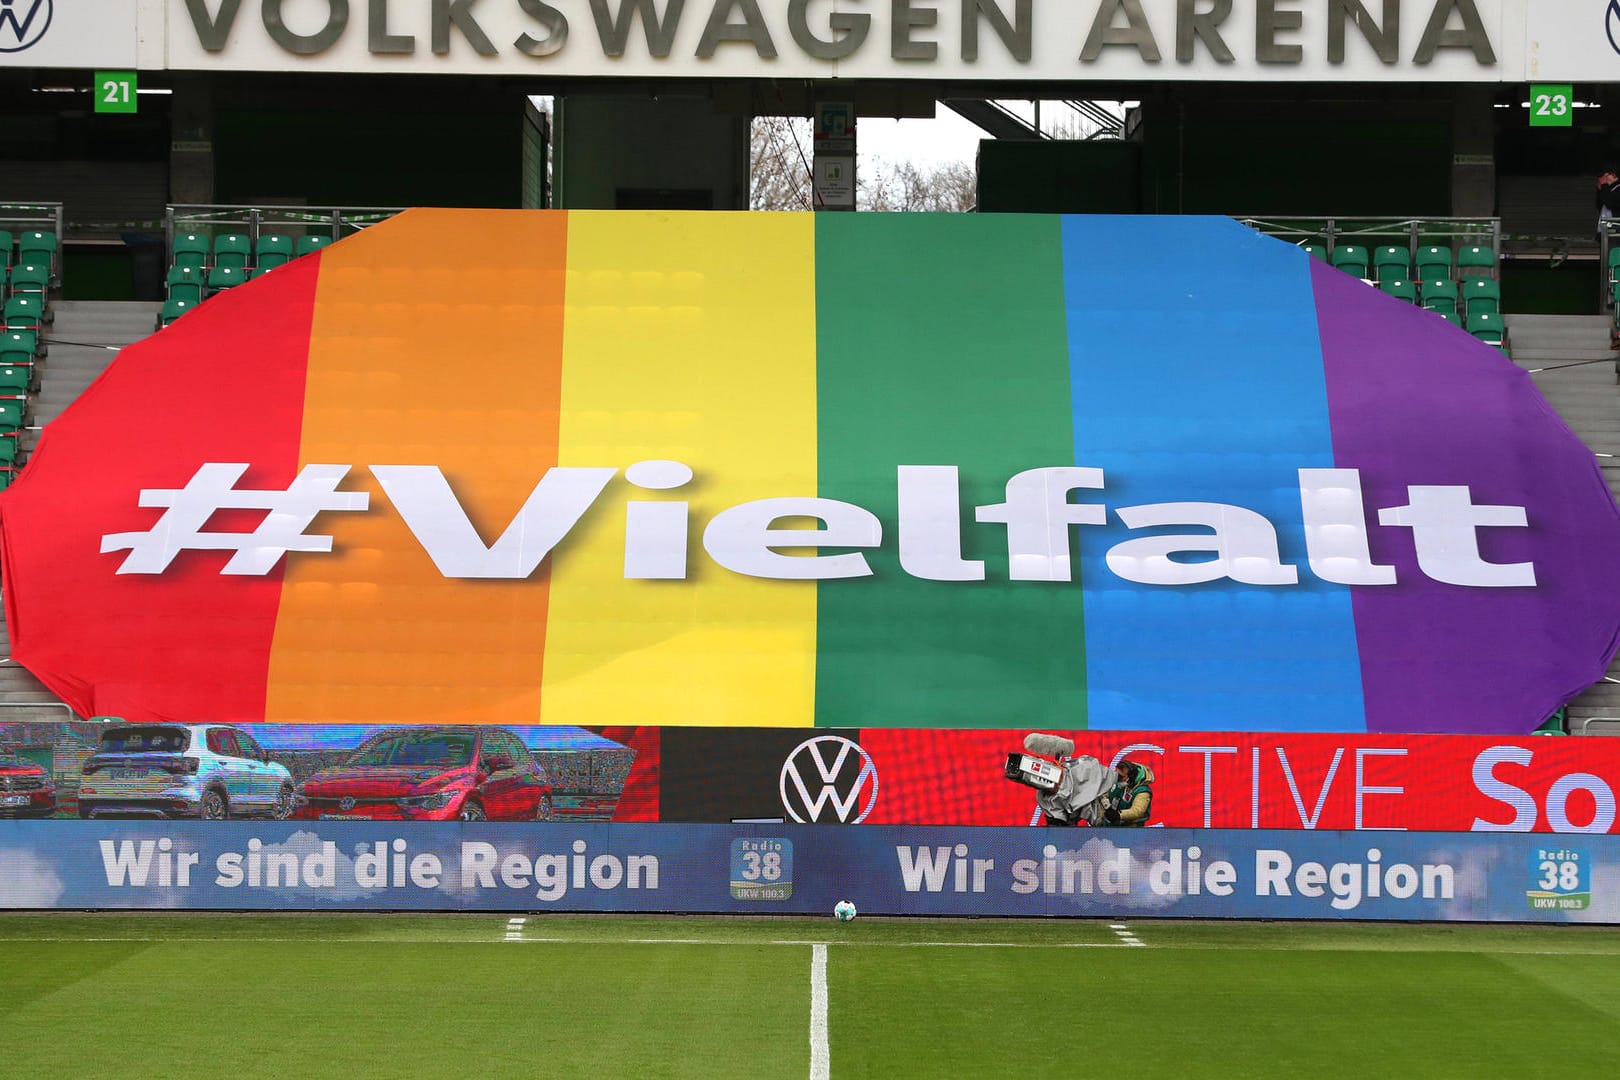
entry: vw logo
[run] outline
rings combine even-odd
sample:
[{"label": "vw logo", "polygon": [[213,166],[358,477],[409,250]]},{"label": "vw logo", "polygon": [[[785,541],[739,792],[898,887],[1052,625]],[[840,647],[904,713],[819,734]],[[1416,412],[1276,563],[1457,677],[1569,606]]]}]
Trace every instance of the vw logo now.
[{"label": "vw logo", "polygon": [[[795,822],[810,823],[835,820],[844,823],[860,823],[871,811],[878,796],[878,773],[870,755],[859,744],[840,736],[825,735],[812,738],[801,743],[790,752],[781,770],[779,788],[784,808]],[[830,806],[832,813],[823,815]]]},{"label": "vw logo", "polygon": [[1609,0],[1606,16],[1606,29],[1608,40],[1612,48],[1616,53],[1620,53],[1620,0]]},{"label": "vw logo", "polygon": [[338,804],[338,808],[344,812],[352,811],[356,804],[356,800],[352,797],[347,796],[340,798]]},{"label": "vw logo", "polygon": [[0,0],[0,53],[20,52],[34,45],[42,38],[49,26],[53,15],[53,0]]}]

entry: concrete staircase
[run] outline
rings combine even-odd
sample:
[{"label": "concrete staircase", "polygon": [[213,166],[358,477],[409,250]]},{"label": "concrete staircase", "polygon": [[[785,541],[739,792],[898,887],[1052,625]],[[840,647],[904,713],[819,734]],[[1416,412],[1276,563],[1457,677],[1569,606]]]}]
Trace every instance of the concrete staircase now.
[{"label": "concrete staircase", "polygon": [[[1607,316],[1552,316],[1508,315],[1504,319],[1515,364],[1533,373],[1532,378],[1552,406],[1598,456],[1611,492],[1620,501],[1620,387],[1617,383],[1616,353],[1609,348],[1612,323]],[[1620,735],[1620,682],[1600,681],[1569,704],[1568,717],[1570,733]],[[1608,679],[1620,680],[1620,659],[1610,669]]]},{"label": "concrete staircase", "polygon": [[[31,405],[30,427],[23,440],[23,452],[30,453],[37,442],[38,430],[56,418],[99,376],[117,355],[117,349],[152,334],[160,305],[153,303],[123,303],[56,301],[51,305],[56,319],[47,329],[48,355],[41,369],[40,389]],[[0,614],[0,721],[60,721],[74,719],[72,711],[25,669],[11,660],[9,630]]]}]

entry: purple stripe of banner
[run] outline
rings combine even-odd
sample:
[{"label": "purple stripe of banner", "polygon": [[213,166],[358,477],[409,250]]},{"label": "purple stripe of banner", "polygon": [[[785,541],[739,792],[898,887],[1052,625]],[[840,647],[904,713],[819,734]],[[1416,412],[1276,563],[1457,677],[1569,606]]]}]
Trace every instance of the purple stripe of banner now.
[{"label": "purple stripe of banner", "polygon": [[[1620,634],[1620,517],[1592,454],[1549,407],[1528,376],[1503,356],[1427,312],[1387,297],[1323,263],[1312,263],[1336,466],[1361,469],[1374,562],[1396,566],[1400,585],[1352,589],[1369,731],[1525,733],[1604,673]],[[1407,504],[1407,485],[1468,485],[1474,504],[1525,505],[1529,528],[1483,527],[1477,530],[1481,557],[1491,563],[1535,562],[1535,588],[1467,588],[1431,580],[1417,566],[1412,529],[1378,526],[1377,509]]]}]

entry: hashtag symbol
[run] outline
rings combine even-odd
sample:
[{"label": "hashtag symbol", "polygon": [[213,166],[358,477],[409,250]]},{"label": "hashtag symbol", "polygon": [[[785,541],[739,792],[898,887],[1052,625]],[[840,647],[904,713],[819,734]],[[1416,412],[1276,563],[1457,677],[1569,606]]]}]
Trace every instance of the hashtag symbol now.
[{"label": "hashtag symbol", "polygon": [[[321,511],[362,511],[369,507],[367,492],[340,492],[335,489],[350,470],[346,465],[306,465],[286,490],[238,490],[234,486],[250,466],[242,463],[207,463],[180,489],[141,489],[138,506],[167,508],[150,531],[103,535],[100,552],[129,551],[117,574],[159,574],[165,571],[179,552],[186,550],[226,550],[236,552],[220,571],[226,575],[265,575],[288,551],[331,552],[333,537],[305,532]],[[227,509],[267,510],[264,520],[251,532],[202,532],[202,528],[216,511]]]}]

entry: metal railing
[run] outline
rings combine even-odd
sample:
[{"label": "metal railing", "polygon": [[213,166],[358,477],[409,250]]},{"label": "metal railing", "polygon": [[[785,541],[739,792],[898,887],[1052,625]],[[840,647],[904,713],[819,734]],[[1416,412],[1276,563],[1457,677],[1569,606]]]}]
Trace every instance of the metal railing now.
[{"label": "metal railing", "polygon": [[1330,251],[1336,246],[1349,243],[1366,244],[1372,246],[1405,243],[1412,254],[1426,244],[1440,244],[1454,248],[1482,244],[1488,245],[1500,258],[1502,238],[1500,218],[1463,218],[1441,217],[1428,218],[1348,217],[1309,217],[1290,215],[1261,215],[1238,218],[1241,223],[1268,235],[1295,243],[1321,241]]},{"label": "metal railing", "polygon": [[325,235],[335,241],[403,211],[403,207],[313,207],[307,206],[261,207],[215,204],[173,204],[165,208],[164,237],[166,251],[172,256],[175,231],[225,231],[246,233],[255,247],[262,233],[289,235]]},{"label": "metal railing", "polygon": [[59,202],[43,203],[20,203],[0,202],[0,227],[13,231],[19,226],[24,230],[49,228],[55,235],[60,249],[63,236],[63,204]]},{"label": "metal railing", "polygon": [[52,710],[59,709],[65,712],[69,721],[78,721],[78,716],[69,705],[64,702],[38,702],[0,701],[0,710],[7,709],[43,709]]},{"label": "metal railing", "polygon": [[1593,724],[1602,724],[1615,725],[1617,730],[1613,733],[1620,736],[1620,717],[1595,716],[1586,718],[1581,724],[1581,734],[1585,736],[1593,733],[1589,730]]}]

